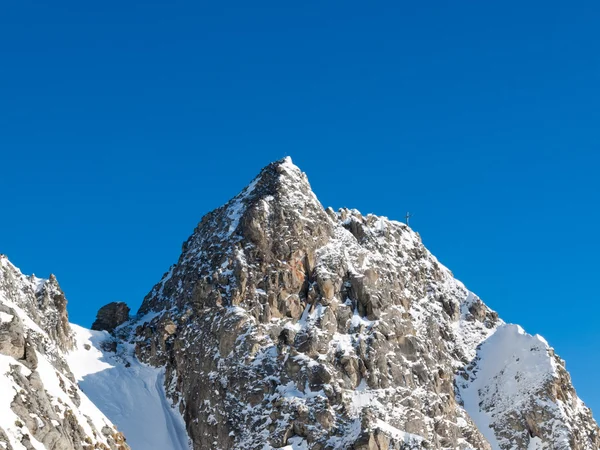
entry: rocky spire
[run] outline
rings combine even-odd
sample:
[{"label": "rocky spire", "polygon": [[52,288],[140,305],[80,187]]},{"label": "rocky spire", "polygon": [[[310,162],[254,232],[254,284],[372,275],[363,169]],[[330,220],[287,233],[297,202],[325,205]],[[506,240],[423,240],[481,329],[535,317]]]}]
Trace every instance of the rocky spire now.
[{"label": "rocky spire", "polygon": [[4,255],[0,256],[0,448],[13,449],[83,450],[90,448],[98,448],[116,450],[128,450],[123,437],[112,424],[90,401],[80,390],[65,357],[74,346],[73,334],[68,320],[66,299],[55,277],[51,275],[47,280],[22,274]]},{"label": "rocky spire", "polygon": [[[353,210],[325,210],[312,192],[305,175],[288,158],[266,166],[251,184],[224,206],[206,215],[183,246],[180,258],[145,298],[138,315],[128,320],[124,303],[105,306],[94,328],[118,330],[111,335],[91,332],[78,355],[104,348],[120,369],[105,373],[139,381],[138,361],[162,368],[150,384],[156,388],[163,376],[167,396],[183,416],[194,450],[302,449],[307,450],[394,450],[441,449],[474,450],[595,450],[600,448],[600,431],[589,410],[577,396],[563,363],[546,341],[502,320],[441,265],[406,224]],[[75,401],[77,391],[57,347],[34,341],[38,352],[30,352],[23,323],[6,319],[19,313],[17,308],[0,310],[0,349],[28,370],[35,370],[40,349],[51,348],[54,368],[66,375],[63,402]],[[0,258],[0,294],[23,309],[63,311],[56,281],[26,278]],[[38,315],[28,326],[43,328],[41,335],[67,336],[68,331]],[[114,431],[101,437],[112,449],[120,438]],[[19,405],[21,415],[35,427],[26,404]],[[26,391],[34,384],[17,377]],[[51,427],[46,426],[36,435],[42,438]],[[164,394],[157,389],[160,405],[164,405]],[[78,437],[77,429],[70,429],[68,435]]]},{"label": "rocky spire", "polygon": [[[304,174],[288,158],[268,165],[249,186],[224,206],[206,215],[184,245],[180,259],[145,298],[139,313],[155,312],[136,324],[136,351],[140,360],[165,367],[173,401],[178,401],[196,450],[278,448],[288,445],[312,450],[414,448],[500,449],[519,448],[554,449],[550,424],[562,423],[570,446],[560,448],[591,449],[598,445],[597,427],[588,409],[582,409],[572,396],[560,405],[559,395],[540,410],[536,399],[554,383],[523,391],[533,409],[519,412],[512,403],[500,412],[479,410],[486,402],[475,397],[485,389],[496,389],[493,370],[489,379],[477,378],[483,359],[477,348],[506,325],[425,249],[418,235],[404,224],[353,210],[326,211],[316,199]],[[522,367],[537,366],[531,356],[520,355]],[[571,407],[576,424],[556,411]],[[550,349],[540,347],[539,357],[551,359]],[[492,412],[502,418],[492,421],[485,419]],[[559,376],[548,372],[547,381]],[[518,351],[507,344],[510,355]],[[503,335],[512,336],[509,328]],[[542,367],[555,367],[551,362]]]},{"label": "rocky spire", "polygon": [[7,299],[26,311],[28,315],[43,331],[49,335],[62,350],[68,350],[73,346],[72,334],[69,324],[67,309],[67,300],[55,276],[51,274],[48,279],[39,278],[34,275],[28,276],[23,275],[4,255],[0,255],[0,289],[4,290]]},{"label": "rocky spire", "polygon": [[[184,244],[178,263],[171,268],[145,299],[139,311],[142,315],[151,310],[158,310],[174,307],[183,308],[187,304],[198,305],[200,291],[211,291],[209,298],[203,298],[202,306],[207,300],[209,305],[239,304],[244,296],[247,280],[244,268],[249,264],[266,265],[284,256],[286,260],[294,260],[296,271],[305,272],[314,261],[314,251],[334,234],[334,224],[312,191],[306,175],[288,157],[267,165],[250,184],[224,206],[205,215],[190,237]],[[175,297],[179,300],[175,306],[170,301]],[[183,295],[173,295],[176,291]]]}]

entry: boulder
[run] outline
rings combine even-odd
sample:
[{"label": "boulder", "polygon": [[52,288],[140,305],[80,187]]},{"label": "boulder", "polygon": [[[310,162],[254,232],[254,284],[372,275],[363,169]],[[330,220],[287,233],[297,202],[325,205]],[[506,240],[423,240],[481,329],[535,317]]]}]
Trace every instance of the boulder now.
[{"label": "boulder", "polygon": [[129,317],[130,308],[124,302],[113,302],[104,306],[98,311],[96,319],[91,328],[95,330],[103,331],[104,330],[111,332],[117,327],[127,321]]}]

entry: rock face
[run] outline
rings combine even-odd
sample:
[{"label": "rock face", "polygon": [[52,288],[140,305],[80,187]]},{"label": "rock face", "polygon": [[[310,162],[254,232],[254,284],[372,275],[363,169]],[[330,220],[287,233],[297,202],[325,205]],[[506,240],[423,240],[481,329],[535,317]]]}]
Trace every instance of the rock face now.
[{"label": "rock face", "polygon": [[66,309],[66,299],[53,275],[47,280],[22,275],[8,260],[4,255],[0,255],[0,448],[11,450],[47,449],[52,450],[85,450],[98,449],[125,450],[129,448],[121,435],[112,424],[87,398],[79,389],[65,359],[65,353],[73,348],[74,343]]},{"label": "rock face", "polygon": [[[47,281],[21,275],[4,257],[0,279],[0,409],[0,442],[7,449],[127,449],[121,436],[78,389],[68,364],[106,413],[112,415],[145,443],[134,450],[186,450],[188,437],[194,450],[414,450],[418,449],[489,450],[599,450],[600,431],[589,410],[577,396],[563,362],[541,337],[526,334],[519,326],[506,324],[429,253],[418,234],[402,223],[348,209],[324,209],[311,190],[307,178],[288,158],[265,167],[254,181],[230,202],[205,216],[183,246],[181,256],[145,298],[137,315],[130,319],[126,305],[114,303],[102,308],[93,327],[113,334],[76,327],[75,340],[67,320],[64,297],[54,277]],[[171,435],[159,442],[160,436],[144,437],[158,423]]]},{"label": "rock face", "polygon": [[476,359],[466,369],[458,379],[457,386],[468,411],[479,408],[476,421],[480,429],[487,431],[489,441],[501,449],[524,448],[579,449],[600,448],[597,424],[591,419],[590,411],[577,396],[563,362],[541,337],[528,335],[517,325],[503,325],[478,348]]},{"label": "rock face", "polygon": [[96,319],[91,328],[92,330],[107,331],[112,332],[115,328],[124,323],[129,319],[129,315],[130,309],[125,302],[113,302],[104,306],[98,311]]},{"label": "rock face", "polygon": [[[325,210],[312,192],[305,175],[287,159],[268,165],[246,189],[224,206],[206,215],[185,243],[179,260],[145,298],[138,315],[130,324],[131,335],[121,337],[135,342],[138,359],[166,369],[165,383],[172,401],[180,406],[194,450],[223,449],[434,449],[600,449],[599,430],[590,412],[577,397],[562,363],[544,341],[505,324],[482,301],[469,291],[425,249],[419,236],[404,224],[353,210]],[[497,355],[501,353],[507,366],[498,365]]]}]

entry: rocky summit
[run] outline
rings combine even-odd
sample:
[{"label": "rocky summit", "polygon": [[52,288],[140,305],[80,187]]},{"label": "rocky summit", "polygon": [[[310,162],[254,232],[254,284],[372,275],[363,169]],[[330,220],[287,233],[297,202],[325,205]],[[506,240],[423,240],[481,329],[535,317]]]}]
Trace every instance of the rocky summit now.
[{"label": "rocky summit", "polygon": [[[0,446],[10,449],[39,449],[117,448],[121,430],[133,450],[224,450],[233,449],[338,450],[445,449],[512,450],[599,450],[600,431],[589,410],[577,396],[563,362],[542,337],[529,335],[520,326],[506,324],[424,247],[418,234],[402,223],[348,209],[325,209],[314,195],[305,174],[287,158],[268,165],[237,197],[204,217],[183,246],[181,256],[144,299],[138,314],[130,318],[127,306],[116,302],[101,309],[92,331],[68,324],[64,296],[53,278],[45,282],[22,276],[3,258],[11,276],[0,279],[0,345],[4,366],[0,422]],[[35,378],[36,359],[46,361],[58,382],[58,395]],[[59,445],[44,436],[53,428],[64,438]],[[83,402],[99,413],[80,412]],[[76,442],[90,438],[90,448]]]}]

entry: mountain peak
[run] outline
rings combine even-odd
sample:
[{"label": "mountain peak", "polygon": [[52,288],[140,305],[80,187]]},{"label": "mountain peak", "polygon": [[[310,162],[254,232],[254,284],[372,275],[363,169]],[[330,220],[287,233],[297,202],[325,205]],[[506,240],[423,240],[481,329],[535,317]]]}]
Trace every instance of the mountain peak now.
[{"label": "mountain peak", "polygon": [[318,201],[313,193],[305,173],[297,166],[292,161],[291,157],[286,157],[282,159],[275,161],[264,167],[253,181],[241,191],[238,195],[228,202],[225,206],[243,203],[251,203],[260,200],[272,201],[270,197],[275,197],[281,200],[287,197],[292,202],[299,197],[310,197],[312,201]]},{"label": "mountain peak", "polygon": [[[506,324],[438,262],[408,225],[353,210],[325,211],[312,192],[305,174],[287,158],[268,164],[250,184],[225,205],[206,215],[185,244],[179,259],[145,298],[138,316],[130,319],[125,303],[113,303],[99,311],[98,332],[68,327],[65,298],[54,278],[46,281],[26,276],[0,257],[0,369],[0,385],[13,392],[20,420],[9,414],[12,400],[0,401],[0,448],[7,430],[23,441],[22,424],[41,440],[57,425],[53,406],[66,405],[85,423],[86,401],[75,384],[74,374],[91,397],[129,437],[134,448],[174,450],[193,448],[200,450],[302,449],[307,450],[383,449],[580,450],[600,449],[600,431],[589,410],[577,396],[563,362],[542,338],[526,334],[521,327]],[[124,448],[113,444],[123,440],[108,421],[96,414],[98,427],[88,430],[88,439],[100,438],[95,448]],[[76,450],[84,435],[70,427],[72,414],[63,408],[60,417],[65,435],[76,437],[59,448]],[[15,362],[31,372],[36,366],[46,389],[39,389],[39,380],[21,372],[9,373]],[[46,390],[59,399],[40,399],[49,405],[40,410],[38,399]],[[14,450],[32,446],[11,445]]]},{"label": "mountain peak", "polygon": [[[203,277],[211,275],[211,287],[214,282],[212,268],[219,267],[219,273],[227,273],[226,277],[221,277],[219,282],[224,288],[211,304],[235,304],[245,289],[241,286],[232,286],[240,283],[226,280],[237,278],[232,270],[239,270],[260,254],[261,264],[280,254],[292,259],[295,250],[307,241],[314,250],[334,235],[334,223],[312,191],[306,175],[292,161],[289,156],[265,166],[247,187],[223,206],[205,215],[192,234],[184,244],[179,260],[145,299],[138,313],[144,314],[152,310],[162,310],[172,305],[164,299],[173,297],[174,291],[186,291],[186,284],[178,284],[181,276],[192,271]],[[188,280],[190,284],[186,303],[193,302],[195,280]]]},{"label": "mountain peak", "polygon": [[[496,450],[512,448],[551,449],[598,448],[598,428],[572,388],[567,374],[541,341],[505,324],[428,252],[417,235],[404,224],[353,210],[325,211],[313,193],[306,176],[288,157],[267,165],[251,183],[225,205],[206,215],[184,246],[181,257],[144,300],[135,328],[136,353],[143,362],[165,367],[184,404],[190,436],[208,444],[199,448],[243,449],[264,448],[342,449],[353,448],[442,448]],[[579,446],[555,446],[555,430]],[[510,395],[511,402],[498,402],[496,397]],[[511,376],[503,375],[503,368],[509,368]],[[538,400],[549,398],[543,406]]]},{"label": "mountain peak", "polygon": [[294,164],[289,156],[271,163],[262,169],[256,178],[236,196],[223,206],[205,216],[196,231],[202,233],[202,225],[211,222],[210,233],[218,235],[220,239],[228,239],[239,240],[247,236],[251,240],[256,228],[268,228],[279,218],[292,217],[301,222],[311,222],[322,219],[328,221],[324,209],[313,192],[306,175]]}]

